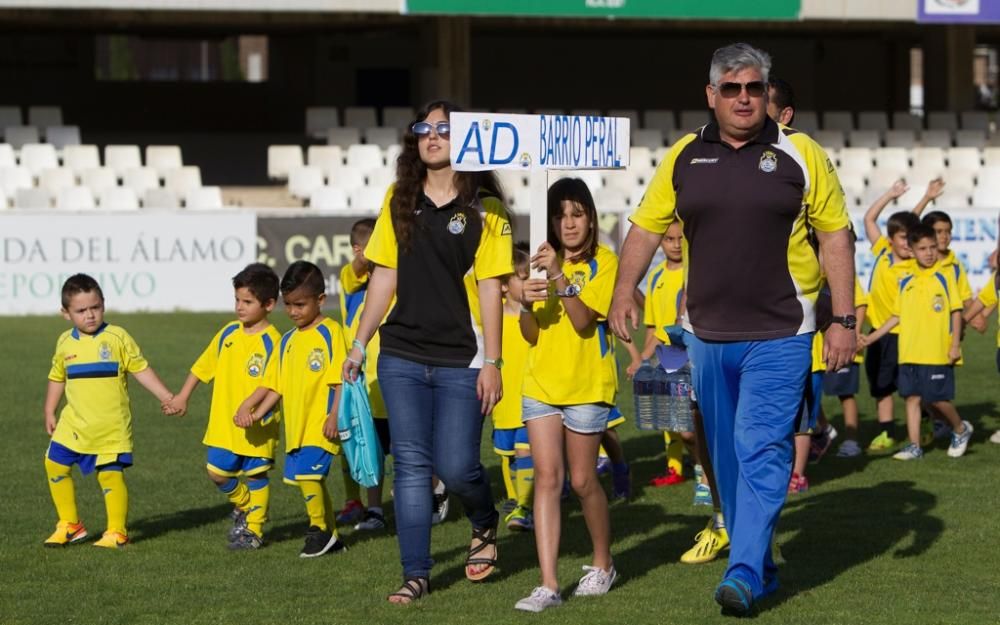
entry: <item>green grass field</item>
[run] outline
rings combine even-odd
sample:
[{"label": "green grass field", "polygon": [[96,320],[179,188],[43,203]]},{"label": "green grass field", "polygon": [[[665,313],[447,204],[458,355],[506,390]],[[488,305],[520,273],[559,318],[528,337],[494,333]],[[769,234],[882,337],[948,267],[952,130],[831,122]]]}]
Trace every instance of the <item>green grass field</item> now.
[{"label": "green grass field", "polygon": [[[224,545],[229,505],[205,476],[202,438],[210,388],[199,389],[184,419],[161,417],[156,401],[137,384],[132,384],[136,465],[128,471],[131,545],[117,553],[85,545],[59,550],[41,547],[55,521],[41,460],[47,443],[41,410],[52,347],[66,322],[56,318],[0,319],[5,344],[0,369],[0,416],[6,442],[6,496],[0,541],[0,624],[159,624],[430,623],[716,623],[722,620],[711,594],[726,566],[723,560],[700,566],[681,565],[677,559],[706,521],[707,509],[691,507],[691,484],[658,489],[643,486],[663,465],[662,437],[624,425],[621,430],[634,475],[635,500],[612,505],[613,551],[622,580],[606,598],[568,600],[564,607],[535,616],[515,612],[512,605],[538,582],[532,537],[501,532],[501,569],[484,585],[472,585],[464,579],[462,563],[470,532],[454,501],[450,521],[433,529],[434,594],[410,608],[387,605],[383,597],[398,586],[400,570],[394,535],[342,532],[350,548],[346,554],[305,561],[298,559],[306,520],[298,491],[273,478],[271,521],[266,529],[267,548],[251,553],[229,553]],[[995,517],[1000,505],[1000,448],[986,439],[999,426],[993,330],[984,337],[971,332],[965,346],[966,366],[958,371],[958,410],[978,428],[967,456],[949,460],[941,443],[920,462],[900,463],[887,458],[846,460],[829,457],[810,469],[811,491],[789,500],[778,531],[783,556],[781,593],[764,604],[759,623],[1000,623]],[[167,384],[176,391],[203,345],[228,315],[109,315],[109,321],[128,328]],[[560,574],[566,590],[588,561],[588,539],[577,504],[567,504]],[[80,512],[93,535],[103,531],[104,510],[94,475],[76,481]],[[483,454],[498,494],[503,488],[485,428]],[[865,441],[871,436],[874,403],[862,394],[861,405]],[[837,401],[826,398],[824,407],[839,425]],[[626,388],[620,405],[631,416],[631,395]],[[338,506],[343,492],[338,478],[331,481]],[[280,327],[289,327],[281,313],[274,315]]]}]

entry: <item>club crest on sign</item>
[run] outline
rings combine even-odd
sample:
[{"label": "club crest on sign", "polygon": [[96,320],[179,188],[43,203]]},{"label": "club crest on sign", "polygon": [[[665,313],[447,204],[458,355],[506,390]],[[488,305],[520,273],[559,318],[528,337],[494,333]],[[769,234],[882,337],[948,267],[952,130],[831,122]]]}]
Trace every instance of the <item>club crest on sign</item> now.
[{"label": "club crest on sign", "polygon": [[457,213],[452,216],[448,223],[447,228],[450,233],[454,235],[460,235],[465,231],[467,219],[464,213]]},{"label": "club crest on sign", "polygon": [[773,173],[777,168],[777,157],[776,153],[770,150],[765,150],[762,155],[759,164],[759,169],[766,173]]},{"label": "club crest on sign", "polygon": [[324,358],[323,349],[317,348],[311,351],[307,359],[308,369],[313,372],[321,372],[324,366]]},{"label": "club crest on sign", "polygon": [[519,163],[521,167],[526,169],[530,167],[532,162],[531,155],[527,152],[523,152],[519,159]]},{"label": "club crest on sign", "polygon": [[259,377],[263,371],[264,365],[264,356],[258,353],[254,353],[250,357],[247,364],[247,374],[251,377]]}]

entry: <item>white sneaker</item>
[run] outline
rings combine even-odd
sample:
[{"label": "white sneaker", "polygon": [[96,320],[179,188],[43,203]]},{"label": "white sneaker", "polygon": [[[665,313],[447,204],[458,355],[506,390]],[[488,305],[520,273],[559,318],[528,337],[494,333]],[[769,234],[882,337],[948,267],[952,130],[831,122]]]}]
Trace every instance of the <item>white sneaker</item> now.
[{"label": "white sneaker", "polygon": [[913,443],[909,443],[902,449],[891,457],[894,459],[904,461],[917,460],[923,458],[923,452],[921,447]]},{"label": "white sneaker", "polygon": [[525,611],[538,613],[547,608],[562,606],[562,600],[560,594],[543,586],[540,586],[533,589],[532,593],[528,596],[518,601],[515,605],[515,609]]},{"label": "white sneaker", "polygon": [[573,593],[574,596],[592,596],[603,595],[607,593],[618,576],[613,564],[608,572],[598,567],[588,566],[582,566],[583,570],[587,571],[584,576],[580,579],[576,588]]},{"label": "white sneaker", "polygon": [[950,445],[947,452],[948,456],[954,458],[961,457],[965,453],[973,432],[973,427],[970,422],[962,420],[964,431],[960,434],[952,432]]},{"label": "white sneaker", "polygon": [[998,430],[992,434],[989,440],[993,443],[1000,444],[1000,430]]}]

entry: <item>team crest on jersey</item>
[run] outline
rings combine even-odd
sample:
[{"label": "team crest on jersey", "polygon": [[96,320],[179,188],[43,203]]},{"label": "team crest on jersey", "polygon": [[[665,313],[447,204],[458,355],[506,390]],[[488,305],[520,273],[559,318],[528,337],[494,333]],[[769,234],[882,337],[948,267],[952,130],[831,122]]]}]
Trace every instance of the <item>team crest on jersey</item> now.
[{"label": "team crest on jersey", "polygon": [[112,352],[110,345],[106,342],[102,342],[99,347],[99,358],[103,361],[107,361],[111,359]]},{"label": "team crest on jersey", "polygon": [[575,271],[570,279],[571,283],[577,286],[582,290],[586,283],[586,274],[582,271]]},{"label": "team crest on jersey", "polygon": [[448,222],[447,228],[450,233],[454,235],[460,235],[465,231],[467,219],[464,213],[456,213]]},{"label": "team crest on jersey", "polygon": [[320,372],[324,366],[324,358],[323,349],[317,348],[311,351],[308,357],[307,361],[309,369],[314,372]]},{"label": "team crest on jersey", "polygon": [[762,155],[759,164],[759,169],[766,173],[773,173],[777,168],[777,154],[770,150],[765,150]]},{"label": "team crest on jersey", "polygon": [[945,304],[943,296],[939,295],[935,295],[932,303],[932,307],[935,312],[941,312],[945,309]]},{"label": "team crest on jersey", "polygon": [[250,377],[258,377],[262,374],[264,367],[264,356],[258,353],[254,353],[250,357],[247,364],[247,372]]}]

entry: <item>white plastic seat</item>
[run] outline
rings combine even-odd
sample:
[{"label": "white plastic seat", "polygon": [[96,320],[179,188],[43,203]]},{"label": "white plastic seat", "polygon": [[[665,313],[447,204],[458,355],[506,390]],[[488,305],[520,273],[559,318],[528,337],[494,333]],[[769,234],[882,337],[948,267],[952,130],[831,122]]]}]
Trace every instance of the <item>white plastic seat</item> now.
[{"label": "white plastic seat", "polygon": [[364,170],[369,170],[381,167],[384,165],[381,149],[375,145],[354,144],[348,147],[346,155],[346,164]]},{"label": "white plastic seat", "polygon": [[[910,166],[908,153],[906,149],[895,147],[887,147],[875,150],[873,154],[876,164],[887,168],[891,168],[901,172],[906,171]],[[841,151],[841,159],[846,150],[846,149]]]},{"label": "white plastic seat", "polygon": [[373,187],[363,187],[358,189],[354,189],[350,194],[350,202],[352,211],[357,212],[373,214],[378,212],[382,205],[385,193],[385,189],[377,189]]},{"label": "white plastic seat", "polygon": [[306,133],[309,137],[320,139],[325,137],[328,130],[340,126],[337,107],[319,106],[314,107],[307,107],[305,113],[305,121]]},{"label": "white plastic seat", "polygon": [[11,145],[14,150],[20,150],[25,144],[37,144],[41,142],[41,137],[38,128],[34,126],[9,126],[4,129],[5,142]]},{"label": "white plastic seat", "polygon": [[989,120],[989,114],[985,111],[964,111],[959,113],[960,128],[974,130],[989,131],[990,127]]},{"label": "white plastic seat", "polygon": [[139,200],[136,193],[133,189],[126,187],[108,187],[99,194],[99,205],[102,210],[123,211],[137,211],[140,207]]},{"label": "white plastic seat", "polygon": [[267,159],[268,177],[273,180],[287,180],[290,170],[304,166],[302,148],[297,145],[268,145]]},{"label": "white plastic seat", "polygon": [[822,126],[823,130],[839,130],[845,133],[855,129],[852,112],[848,111],[835,111],[824,112],[822,118]]},{"label": "white plastic seat", "polygon": [[629,208],[629,200],[628,195],[624,190],[616,188],[599,188],[594,194],[594,200],[595,204],[598,208],[599,213],[621,213],[626,212]]},{"label": "white plastic seat", "polygon": [[382,149],[386,149],[390,145],[398,144],[400,140],[399,130],[394,127],[369,127],[364,130],[364,140],[367,145],[372,145],[377,146]]},{"label": "white plastic seat", "polygon": [[977,186],[973,192],[971,200],[972,207],[978,209],[984,209],[993,210],[1000,209],[1000,186],[989,185],[987,186]]},{"label": "white plastic seat", "polygon": [[641,127],[639,112],[635,109],[610,109],[607,114],[610,117],[628,118],[630,122],[630,128],[633,132]]},{"label": "white plastic seat", "polygon": [[318,167],[324,171],[327,171],[343,164],[344,160],[343,150],[339,146],[323,145],[310,145],[307,150],[307,164],[310,166]]},{"label": "white plastic seat", "polygon": [[934,168],[942,171],[945,169],[944,150],[939,147],[919,147],[913,149],[911,152],[914,168]]},{"label": "white plastic seat", "polygon": [[882,194],[898,180],[905,177],[909,170],[900,171],[899,169],[887,167],[876,167],[871,170],[868,176],[869,183],[868,188],[878,190],[878,194]]},{"label": "white plastic seat", "polygon": [[324,185],[324,179],[323,170],[318,167],[312,166],[303,166],[292,169],[289,173],[288,180],[288,189],[290,194],[294,197],[303,199],[309,197],[314,190]]},{"label": "white plastic seat", "polygon": [[658,129],[665,133],[677,129],[673,110],[664,109],[646,109],[643,114],[643,121],[642,128]]},{"label": "white plastic seat", "polygon": [[884,133],[884,141],[886,147],[896,147],[910,149],[914,148],[917,144],[917,134],[915,130],[909,129],[899,129],[895,130],[889,130]]},{"label": "white plastic seat", "polygon": [[20,160],[20,164],[32,172],[32,175],[37,176],[45,169],[55,168],[59,166],[57,155],[55,148],[48,144],[26,144],[21,149]]},{"label": "white plastic seat", "polygon": [[402,145],[396,144],[387,147],[385,151],[385,159],[386,165],[395,169],[397,164],[397,160],[402,151]]},{"label": "white plastic seat", "polygon": [[0,106],[0,132],[10,126],[22,126],[24,123],[20,106]]},{"label": "white plastic seat", "polygon": [[858,121],[857,128],[860,130],[868,130],[885,131],[889,129],[888,118],[884,111],[875,111],[869,110],[858,112]]},{"label": "white plastic seat", "polygon": [[164,171],[164,187],[170,190],[179,196],[184,196],[188,191],[202,186],[200,168],[196,166],[184,166]]},{"label": "white plastic seat", "polygon": [[983,163],[985,167],[994,166],[1000,166],[1000,147],[993,146],[985,147],[982,153],[983,157]]},{"label": "white plastic seat", "polygon": [[160,186],[159,177],[154,169],[147,167],[135,167],[124,171],[122,175],[122,186],[132,189],[138,197],[142,197],[150,189],[157,188]]},{"label": "white plastic seat", "polygon": [[682,110],[680,113],[678,129],[690,132],[705,125],[710,122],[708,110],[690,109],[688,110]]},{"label": "white plastic seat", "polygon": [[63,125],[63,117],[61,108],[57,106],[30,106],[28,109],[28,123],[39,128],[45,128]]},{"label": "white plastic seat", "polygon": [[642,129],[634,127],[631,130],[631,146],[644,146],[653,149],[663,146],[663,134],[661,130],[648,128]]},{"label": "white plastic seat", "polygon": [[987,131],[978,129],[963,129],[955,132],[955,141],[957,146],[981,149],[986,147],[987,143]]},{"label": "white plastic seat", "polygon": [[[666,146],[672,146],[686,136],[699,131],[699,128],[695,128],[691,129],[680,129],[669,131],[665,139]],[[654,153],[656,153],[657,149],[654,149]]]},{"label": "white plastic seat", "polygon": [[146,166],[155,169],[160,177],[164,178],[169,170],[179,169],[184,166],[180,147],[176,145],[151,145],[146,147],[145,156],[145,162]]},{"label": "white plastic seat", "polygon": [[89,169],[101,167],[99,151],[97,145],[68,145],[63,148],[63,166],[68,167],[79,175],[83,171]]},{"label": "white plastic seat", "polygon": [[[576,178],[581,180],[585,183],[592,194],[595,194],[599,189],[603,187],[603,179],[601,170],[560,170],[559,172],[550,172],[550,182],[557,178]],[[598,204],[598,211],[600,212],[601,208]],[[552,174],[558,174],[557,176]]]},{"label": "white plastic seat", "polygon": [[126,170],[136,168],[142,167],[141,154],[138,145],[106,145],[104,151],[104,165],[113,169],[120,178]]},{"label": "white plastic seat", "polygon": [[39,174],[39,187],[45,189],[51,196],[56,197],[65,188],[76,186],[76,176],[70,169],[61,167],[43,169]]},{"label": "white plastic seat", "polygon": [[319,211],[349,211],[349,201],[347,192],[342,188],[323,186],[314,190],[309,197],[309,206],[313,209]]},{"label": "white plastic seat", "polygon": [[892,128],[898,130],[909,130],[918,131],[922,130],[922,118],[908,111],[894,111],[892,114]]},{"label": "white plastic seat", "polygon": [[859,173],[863,175],[867,174],[873,167],[873,150],[867,147],[849,147],[840,149],[838,174],[842,173]]},{"label": "white plastic seat", "polygon": [[366,177],[367,181],[366,186],[386,190],[389,186],[395,182],[396,177],[394,168],[384,167],[369,170]]},{"label": "white plastic seat", "polygon": [[33,187],[33,177],[31,173],[27,168],[19,166],[12,167],[0,168],[0,186],[8,197],[14,197],[19,189],[29,189]]},{"label": "white plastic seat", "polygon": [[947,153],[948,171],[951,172],[966,171],[964,172],[978,173],[981,167],[980,156],[980,150],[975,147],[957,147],[949,149]]},{"label": "white plastic seat", "polygon": [[845,145],[845,135],[844,131],[838,130],[830,130],[824,129],[816,132],[813,139],[823,147],[829,149],[842,149]]},{"label": "white plastic seat", "polygon": [[865,191],[865,174],[855,171],[838,171],[838,178],[844,190],[848,195],[859,196]]},{"label": "white plastic seat", "polygon": [[216,186],[204,186],[190,189],[186,192],[184,204],[186,209],[191,210],[216,210],[224,208],[222,193],[220,187]]},{"label": "white plastic seat", "polygon": [[604,183],[603,187],[619,189],[630,194],[632,190],[640,185],[640,176],[638,172],[630,168],[628,169],[608,170],[603,172]]},{"label": "white plastic seat", "polygon": [[58,150],[62,150],[67,146],[81,145],[81,138],[79,126],[48,126],[45,131],[45,138],[46,142],[52,145]]},{"label": "white plastic seat", "polygon": [[407,128],[413,120],[415,116],[415,111],[410,107],[388,106],[383,108],[382,113],[382,126],[394,128],[399,130],[403,130]]},{"label": "white plastic seat", "polygon": [[814,111],[806,110],[796,111],[791,126],[794,128],[811,136],[820,128],[818,114]]},{"label": "white plastic seat", "polygon": [[328,185],[334,187],[350,192],[365,186],[364,173],[357,167],[345,165],[327,172],[328,176]]},{"label": "white plastic seat", "polygon": [[52,198],[45,189],[37,188],[18,188],[14,196],[14,207],[20,209],[44,210],[52,207]]},{"label": "white plastic seat", "polygon": [[510,169],[498,169],[496,173],[504,193],[504,198],[505,204],[509,204],[513,200],[515,192],[519,189],[525,186],[525,179],[524,175],[521,171]]},{"label": "white plastic seat", "polygon": [[968,209],[970,204],[969,200],[974,190],[963,187],[954,187],[951,182],[946,183],[942,194],[934,201],[934,208],[938,210],[963,210]]},{"label": "white plastic seat", "polygon": [[177,194],[171,190],[166,188],[157,187],[149,189],[143,194],[143,200],[142,204],[145,209],[176,209],[180,208],[180,202]]},{"label": "white plastic seat", "polygon": [[11,145],[4,143],[0,143],[0,168],[15,167],[17,164],[16,156]]},{"label": "white plastic seat", "polygon": [[510,208],[514,214],[521,215],[528,215],[530,212],[531,204],[533,199],[530,187],[525,186],[515,190]]},{"label": "white plastic seat", "polygon": [[361,134],[359,128],[355,127],[343,127],[341,128],[332,128],[328,130],[326,136],[328,145],[333,145],[338,146],[345,150],[352,145],[361,143]]},{"label": "white plastic seat", "polygon": [[958,130],[958,126],[957,115],[952,111],[932,111],[927,113],[927,128],[953,131]]},{"label": "white plastic seat", "polygon": [[947,148],[952,146],[952,131],[943,129],[928,129],[921,132],[920,142],[922,147],[930,147]]},{"label": "white plastic seat", "polygon": [[925,192],[929,180],[919,181],[911,181],[907,178],[907,183],[909,187],[903,195],[896,199],[897,210],[909,210],[916,206],[921,200]]},{"label": "white plastic seat", "polygon": [[377,126],[378,122],[375,108],[368,106],[349,106],[344,109],[344,127],[364,128]]},{"label": "white plastic seat", "polygon": [[92,192],[89,188],[81,186],[72,186],[61,189],[56,198],[56,208],[60,210],[74,210],[74,211],[95,209],[96,205],[95,199]]},{"label": "white plastic seat", "polygon": [[879,131],[875,130],[853,130],[848,132],[848,141],[851,147],[860,147],[874,149],[879,148],[881,144]]}]

